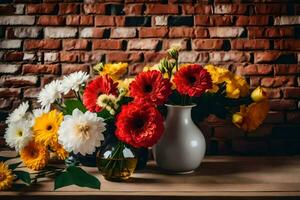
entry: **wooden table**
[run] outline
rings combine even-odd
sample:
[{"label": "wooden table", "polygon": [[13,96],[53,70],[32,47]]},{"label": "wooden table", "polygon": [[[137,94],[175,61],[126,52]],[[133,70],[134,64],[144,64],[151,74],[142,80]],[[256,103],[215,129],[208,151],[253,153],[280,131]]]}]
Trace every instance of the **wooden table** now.
[{"label": "wooden table", "polygon": [[86,170],[96,175],[101,181],[101,191],[71,186],[53,192],[53,181],[47,180],[25,191],[19,192],[0,192],[0,199],[15,199],[36,199],[40,200],[45,199],[62,199],[66,200],[71,199],[78,199],[82,200],[89,199],[126,199],[130,200],[139,199],[143,200],[168,199],[203,199],[207,200],[218,199],[282,199],[300,199],[300,156],[288,157],[233,157],[207,156],[199,168],[195,173],[186,175],[172,175],[164,174],[157,169],[154,162],[149,162],[147,169],[135,173],[131,180],[125,183],[107,182],[99,174],[96,168],[86,168]]}]

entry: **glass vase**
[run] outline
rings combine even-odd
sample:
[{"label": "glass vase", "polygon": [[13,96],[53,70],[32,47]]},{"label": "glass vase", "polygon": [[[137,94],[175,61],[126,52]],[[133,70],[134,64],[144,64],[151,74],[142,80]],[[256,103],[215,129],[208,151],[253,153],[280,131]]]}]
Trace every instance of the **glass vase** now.
[{"label": "glass vase", "polygon": [[137,157],[135,155],[134,151],[127,147],[123,143],[119,142],[111,144],[110,144],[106,146],[106,148],[97,154],[97,166],[100,172],[106,180],[113,181],[125,181],[129,179],[133,173],[137,165],[137,161],[138,161]]}]

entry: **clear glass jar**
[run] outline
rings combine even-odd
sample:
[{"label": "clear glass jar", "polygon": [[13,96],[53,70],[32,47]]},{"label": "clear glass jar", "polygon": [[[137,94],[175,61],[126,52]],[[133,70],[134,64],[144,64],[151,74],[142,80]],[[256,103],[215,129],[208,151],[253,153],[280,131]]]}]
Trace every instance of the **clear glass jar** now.
[{"label": "clear glass jar", "polygon": [[115,142],[117,143],[110,144],[106,146],[106,148],[97,154],[97,166],[100,172],[104,177],[106,180],[115,181],[124,181],[129,179],[133,173],[137,165],[138,160],[134,152],[134,151],[127,147],[126,146],[125,144],[120,142]]}]

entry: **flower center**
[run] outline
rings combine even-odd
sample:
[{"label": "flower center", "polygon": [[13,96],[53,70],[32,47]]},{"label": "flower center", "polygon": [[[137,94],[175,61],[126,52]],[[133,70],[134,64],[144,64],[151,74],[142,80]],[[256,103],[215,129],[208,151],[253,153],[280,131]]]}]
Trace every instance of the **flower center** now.
[{"label": "flower center", "polygon": [[17,136],[20,137],[22,137],[23,133],[23,131],[22,130],[18,130],[17,132]]},{"label": "flower center", "polygon": [[4,173],[0,173],[0,182],[6,179],[6,175]]},{"label": "flower center", "polygon": [[142,118],[135,118],[133,121],[133,125],[134,129],[138,130],[143,128],[145,124],[145,120]]},{"label": "flower center", "polygon": [[90,127],[87,125],[89,124],[83,123],[82,124],[78,124],[76,128],[77,129],[77,133],[82,136],[86,138],[87,139],[89,139],[89,133]]},{"label": "flower center", "polygon": [[47,125],[46,129],[47,131],[51,131],[53,127],[52,125]]},{"label": "flower center", "polygon": [[148,85],[150,84],[146,85],[145,84],[144,91],[148,93],[152,91],[153,89],[152,85]]},{"label": "flower center", "polygon": [[196,78],[194,76],[190,76],[187,78],[190,84],[194,84],[196,82]]},{"label": "flower center", "polygon": [[29,152],[31,158],[35,158],[38,157],[38,152],[37,154],[36,149],[31,149]]}]

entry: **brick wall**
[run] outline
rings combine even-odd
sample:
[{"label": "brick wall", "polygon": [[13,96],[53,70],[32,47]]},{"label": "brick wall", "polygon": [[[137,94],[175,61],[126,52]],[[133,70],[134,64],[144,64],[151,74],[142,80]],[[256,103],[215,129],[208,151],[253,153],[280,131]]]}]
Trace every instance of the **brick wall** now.
[{"label": "brick wall", "polygon": [[[149,64],[157,62],[165,55],[165,50],[173,43],[180,43],[183,50],[180,56],[180,62],[191,62],[221,64],[246,76],[252,87],[260,85],[270,88],[271,106],[272,110],[264,125],[252,134],[246,134],[224,121],[211,117],[200,126],[205,133],[208,143],[208,154],[294,154],[300,152],[300,114],[299,110],[300,84],[299,72],[300,68],[300,1],[285,0],[283,4],[281,0],[181,0],[29,0],[1,0],[0,7],[0,115],[0,121],[5,120],[7,113],[20,103],[21,98],[29,100],[35,105],[34,98],[41,87],[55,77],[78,70],[91,71],[91,66],[100,61],[112,62],[121,61],[130,63],[130,75],[138,72],[145,63]],[[0,138],[3,134],[4,125],[2,122]],[[0,145],[4,146],[4,141],[0,140]]]}]

